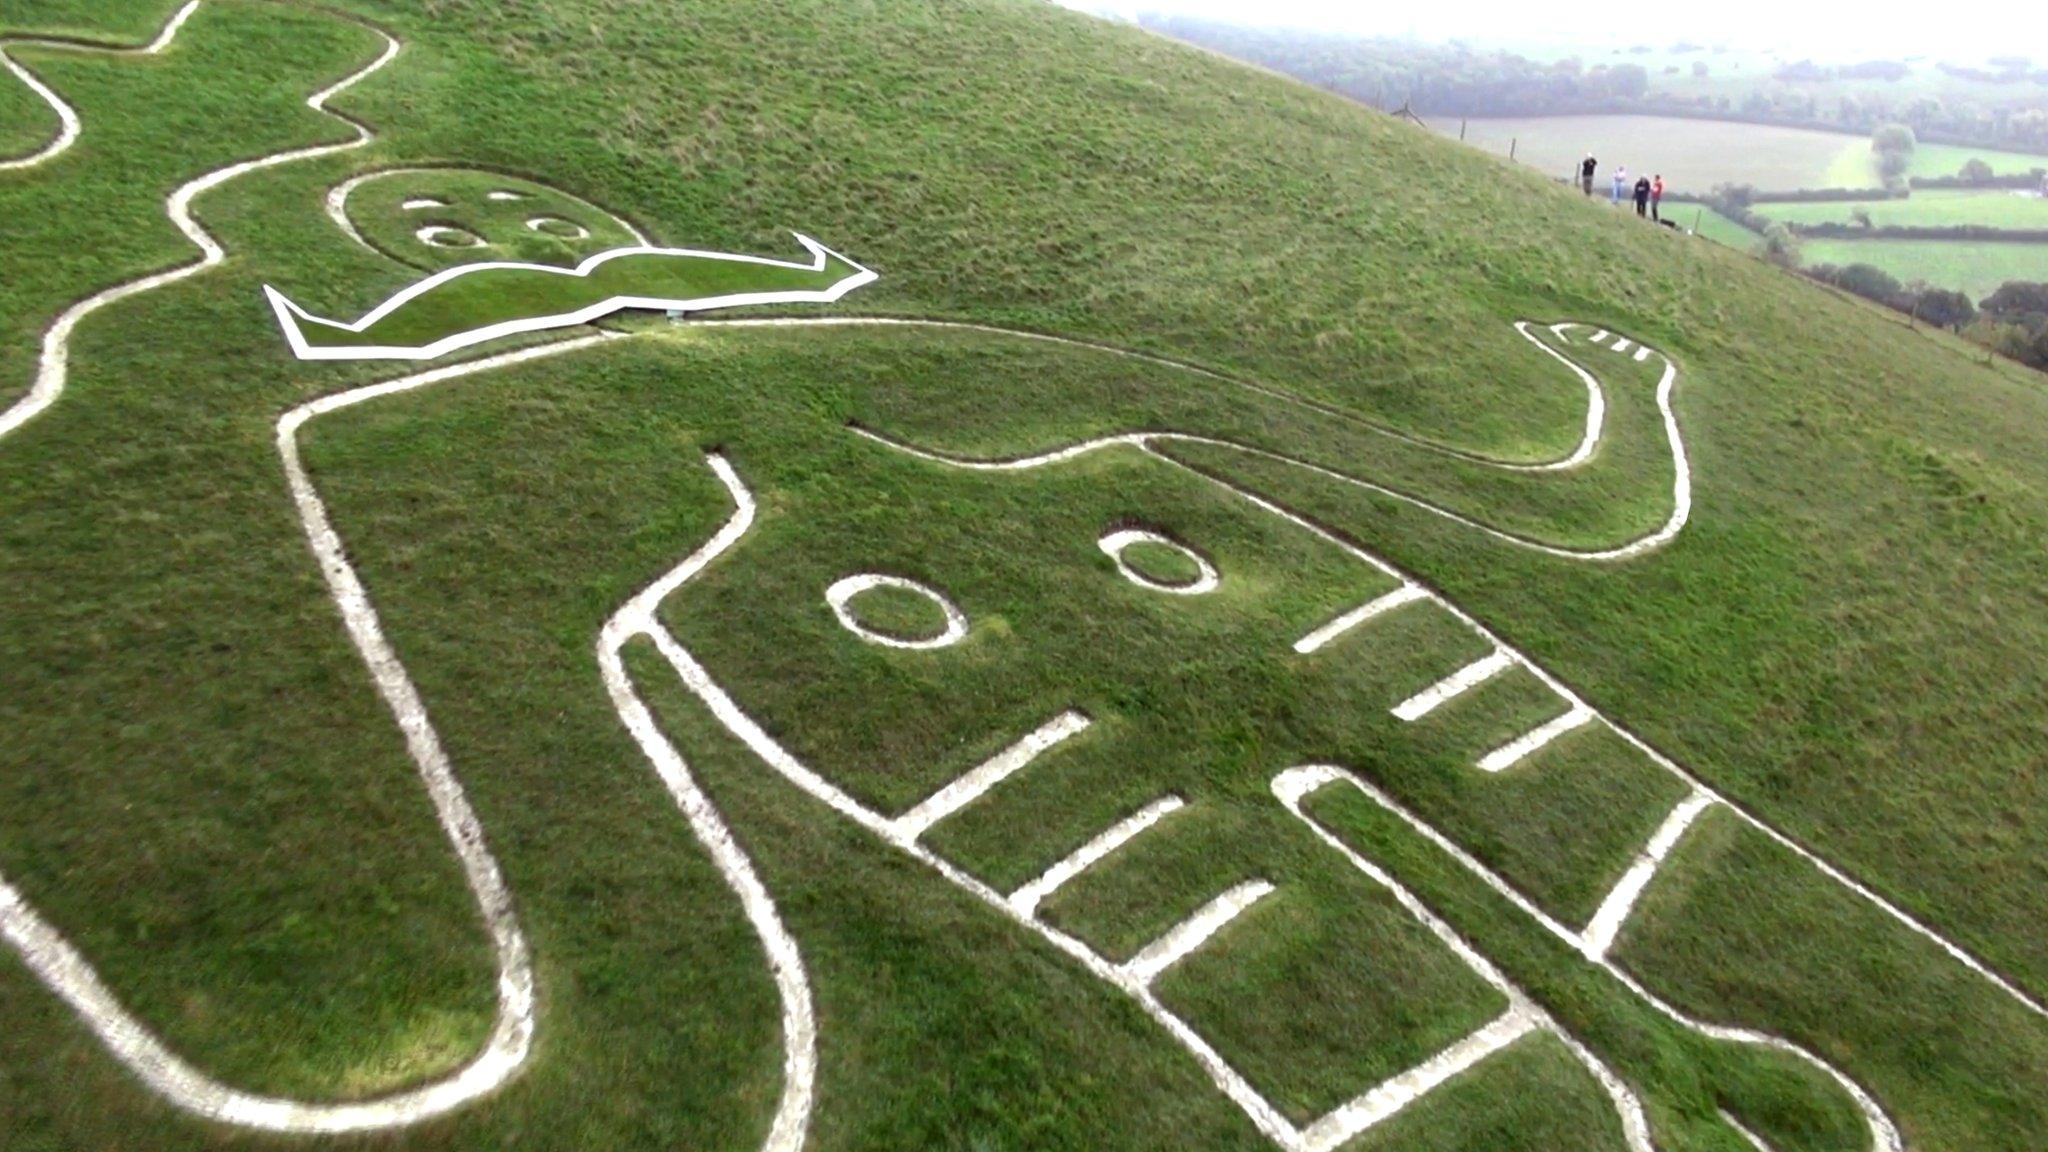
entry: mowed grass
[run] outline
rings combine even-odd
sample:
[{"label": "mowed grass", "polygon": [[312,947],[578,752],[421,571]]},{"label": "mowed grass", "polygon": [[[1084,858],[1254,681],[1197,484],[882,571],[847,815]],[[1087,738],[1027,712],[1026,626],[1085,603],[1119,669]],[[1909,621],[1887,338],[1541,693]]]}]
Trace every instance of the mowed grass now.
[{"label": "mowed grass", "polygon": [[[1085,918],[1108,948],[1253,871],[1297,891],[1356,883],[1261,791],[1271,773],[1312,755],[1383,773],[1564,907],[1626,861],[1555,842],[1576,822],[1619,851],[1639,814],[1595,790],[1540,792],[1543,820],[1505,822],[1466,758],[1495,732],[1411,729],[1288,654],[1293,638],[1386,583],[1154,461],[1099,459],[1058,477],[957,482],[852,436],[848,422],[955,451],[1001,455],[1166,421],[1321,460],[1499,527],[1574,547],[1632,538],[1669,514],[1669,464],[1644,374],[1611,357],[1613,440],[1576,476],[1514,476],[1381,434],[1389,430],[1496,460],[1554,460],[1577,443],[1585,391],[1510,329],[1512,319],[1586,319],[1672,350],[1697,474],[1695,521],[1669,551],[1625,566],[1538,557],[1383,496],[1278,469],[1239,477],[1423,576],[1683,762],[2034,988],[2048,987],[2037,707],[2048,682],[2040,584],[2048,415],[2037,379],[1985,367],[1734,255],[1668,235],[1333,98],[1036,3],[702,4],[662,15],[590,0],[416,6],[358,2],[408,42],[395,66],[341,102],[385,133],[377,148],[220,187],[197,205],[233,256],[220,270],[112,308],[80,328],[63,401],[0,445],[0,870],[83,949],[113,989],[180,1052],[237,1085],[320,1098],[367,1095],[446,1074],[491,1024],[486,938],[400,740],[338,621],[284,491],[273,440],[280,411],[392,371],[290,361],[261,300],[265,282],[326,313],[395,291],[418,271],[355,246],[321,211],[327,189],[367,167],[455,162],[540,175],[677,243],[772,253],[797,226],[883,272],[847,310],[1004,323],[1161,352],[1264,385],[1266,393],[1113,358],[881,332],[687,332],[469,380],[316,422],[306,451],[345,541],[502,860],[540,966],[540,1049],[518,1081],[478,1107],[391,1139],[404,1147],[758,1147],[782,1084],[777,998],[749,925],[610,708],[592,654],[603,619],[722,525],[731,508],[702,455],[720,447],[764,494],[760,540],[799,560],[749,586],[722,563],[674,621],[795,747],[894,812],[1069,705],[1097,722],[933,841],[977,875],[1019,882],[1169,787],[1246,835],[1202,842],[1203,873],[1138,875]],[[733,743],[656,658],[635,648],[631,667],[761,871],[804,949],[824,1029],[813,1147],[1257,1148],[1269,1145],[1130,1001],[790,786]],[[349,135],[301,101],[375,54],[370,34],[309,9],[212,0],[161,60],[48,62],[89,125],[77,152],[42,172],[0,178],[10,272],[0,293],[0,370],[25,390],[41,331],[69,300],[193,254],[160,215],[170,188],[230,159]],[[1410,836],[1359,818],[1347,830],[1625,1071],[1672,1149],[1737,1148],[1718,1107],[1803,1152],[1859,1147],[1839,1094],[1798,1067],[1692,1045]],[[1905,1011],[1831,1012],[1824,991],[1758,961],[1769,996],[1706,985],[1701,1010],[1796,1033],[1842,1058],[1932,1148],[2024,1148],[2041,1129],[2039,1076],[1998,1052],[2028,1051],[2040,1025],[1935,956],[1985,1035]],[[270,1146],[171,1114],[12,960],[0,972],[0,1115],[21,1148]],[[978,680],[887,657],[836,628],[821,591],[848,568],[888,565],[959,591],[982,639],[947,651],[1002,673]],[[1597,1147],[1613,1135],[1594,1087],[1540,1070],[1508,1079],[1516,1099],[1409,1114],[1427,1132],[1515,1130],[1527,1147]],[[1348,1033],[1308,1060],[1221,992],[1191,1006],[1249,1069],[1313,1109],[1389,1054]],[[1093,541],[1138,513],[1208,549],[1227,576],[1214,598],[1167,598],[1121,581]],[[1708,925],[1839,965],[1886,946],[1857,931],[1811,935],[1740,899]],[[1405,688],[1457,665],[1450,645],[1402,651]],[[128,2],[86,16],[148,30],[171,5]],[[1312,983],[1273,1020],[1343,995]]]}]

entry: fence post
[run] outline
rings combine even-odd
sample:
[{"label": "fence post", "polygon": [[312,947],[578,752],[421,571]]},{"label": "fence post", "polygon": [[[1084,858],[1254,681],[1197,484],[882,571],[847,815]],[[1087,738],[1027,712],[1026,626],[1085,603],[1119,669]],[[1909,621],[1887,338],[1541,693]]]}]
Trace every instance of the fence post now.
[{"label": "fence post", "polygon": [[1459,135],[1460,142],[1465,142],[1467,137],[1467,132],[1469,121],[1461,118],[1460,137]]},{"label": "fence post", "polygon": [[1518,147],[1518,138],[1512,138],[1509,156],[1511,161],[1516,159]]}]

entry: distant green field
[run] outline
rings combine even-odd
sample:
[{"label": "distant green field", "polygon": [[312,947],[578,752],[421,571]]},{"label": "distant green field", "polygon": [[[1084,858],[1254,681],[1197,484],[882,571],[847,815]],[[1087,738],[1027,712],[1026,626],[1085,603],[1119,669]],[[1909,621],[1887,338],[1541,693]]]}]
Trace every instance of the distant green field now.
[{"label": "distant green field", "polygon": [[2048,281],[2048,245],[1874,240],[1807,241],[1802,249],[1807,265],[1863,263],[1876,266],[1905,281],[1923,280],[1936,285],[1959,289],[1979,300],[2009,280]]},{"label": "distant green field", "polygon": [[[1702,193],[1721,183],[1749,184],[1765,190],[1877,186],[1880,182],[1866,138],[1846,134],[1733,122],[1650,116],[1561,116],[1470,120],[1463,123],[1467,144],[1505,156],[1513,145],[1516,159],[1563,178],[1589,149],[1602,160],[1601,179],[1605,181],[1616,165],[1628,165],[1632,176],[1645,170],[1663,174],[1672,189]],[[2019,174],[2048,165],[2048,157],[1980,149],[1925,144],[1916,152],[1911,174],[1920,177],[1954,176],[1970,158],[1983,158],[2002,174]],[[1431,121],[1430,128],[1453,137],[1459,136],[1461,121],[1447,117]]]},{"label": "distant green field", "polygon": [[1758,235],[1735,221],[1709,208],[1696,204],[1679,204],[1666,207],[1665,216],[1688,230],[1696,229],[1698,234],[1720,243],[1746,251],[1753,249],[1760,239]]},{"label": "distant green field", "polygon": [[1967,147],[1922,143],[1916,150],[1910,174],[1916,177],[1934,177],[1956,175],[1967,161],[1974,158],[1986,160],[2001,175],[2017,175],[2048,168],[2048,157]]},{"label": "distant green field", "polygon": [[[1632,179],[1639,172],[1661,173],[1672,189],[1703,193],[1722,183],[1748,183],[1760,188],[1781,189],[1837,186],[1835,174],[1867,163],[1868,141],[1840,134],[1737,123],[1648,116],[1573,116],[1470,120],[1465,142],[1487,151],[1505,155],[1514,141],[1517,159],[1563,178],[1590,149],[1600,158],[1602,186],[1618,164],[1629,167]],[[1431,128],[1456,138],[1460,121],[1444,118],[1431,122]]]},{"label": "distant green field", "polygon": [[2010,229],[2048,229],[2048,200],[2018,195],[2002,190],[1984,191],[1920,191],[1907,200],[1874,200],[1860,205],[1852,203],[1759,204],[1754,211],[1770,219],[1799,224],[1849,223],[1854,208],[1865,207],[1878,227],[1947,227],[1972,225]]},{"label": "distant green field", "polygon": [[[1865,263],[1880,268],[1906,282],[1921,280],[1939,286],[1957,289],[1979,300],[2010,280],[2048,281],[2048,245],[1927,241],[1853,240],[1807,240],[1801,247],[1805,265]],[[1693,204],[1679,204],[1666,211],[1668,216],[1690,230],[1696,226],[1701,236],[1746,252],[1754,252],[1760,240],[1757,234],[1715,211]],[[1848,205],[1773,205],[1766,208],[1835,208],[1846,214]]]}]

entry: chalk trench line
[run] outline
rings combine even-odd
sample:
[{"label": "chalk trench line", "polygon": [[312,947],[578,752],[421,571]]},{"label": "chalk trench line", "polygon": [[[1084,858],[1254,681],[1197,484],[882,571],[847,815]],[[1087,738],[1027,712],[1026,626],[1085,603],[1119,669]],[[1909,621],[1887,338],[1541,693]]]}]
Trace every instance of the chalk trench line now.
[{"label": "chalk trench line", "polygon": [[[475,898],[494,947],[498,1001],[496,1021],[484,1047],[470,1062],[443,1080],[381,1098],[347,1103],[315,1104],[253,1094],[222,1084],[179,1057],[123,1006],[84,957],[0,876],[0,931],[49,989],[68,1003],[122,1064],[170,1103],[197,1115],[236,1126],[303,1133],[344,1133],[411,1124],[458,1108],[502,1085],[528,1058],[534,1030],[534,982],[529,951],[502,874],[405,670],[383,636],[363,590],[315,498],[309,509],[294,447],[286,456],[287,469],[314,552],[377,688],[391,707]],[[196,197],[242,176],[276,166],[359,150],[376,139],[368,125],[327,107],[326,103],[387,66],[402,49],[397,39],[365,23],[383,42],[382,51],[369,63],[306,99],[307,106],[351,126],[354,140],[287,150],[223,167],[180,186],[166,200],[167,218],[202,254],[195,262],[137,278],[94,294],[66,309],[45,333],[36,379],[28,393],[0,415],[2,439],[55,404],[67,384],[70,339],[81,321],[115,302],[182,281],[223,262],[226,251],[191,213]],[[51,144],[26,158],[0,163],[0,169],[17,170],[42,165],[70,150],[83,129],[75,110],[0,47],[0,63],[57,110],[63,129]],[[157,54],[168,48],[201,4],[188,0],[150,45],[129,53]],[[121,49],[91,49],[56,41],[58,47],[122,53]]]},{"label": "chalk trench line", "polygon": [[[1515,1040],[1538,1029],[1556,1034],[1609,1092],[1634,1152],[1652,1152],[1640,1102],[1624,1082],[1463,941],[1454,949],[1509,998],[1510,1011],[1469,1038],[1304,1128],[1295,1126],[1150,991],[1152,979],[1184,951],[1153,967],[1117,965],[1036,918],[1036,904],[1049,892],[1178,806],[1171,796],[1104,835],[1108,844],[1085,846],[1034,884],[1006,897],[919,845],[918,838],[932,823],[971,801],[1039,753],[1087,726],[1086,717],[1064,716],[935,796],[910,814],[893,818],[866,808],[785,751],[729,698],[656,617],[657,606],[745,536],[756,516],[754,500],[730,463],[715,455],[706,461],[733,497],[736,513],[713,539],[623,607],[600,631],[597,657],[615,707],[733,889],[764,944],[783,1004],[786,1086],[764,1147],[771,1152],[791,1152],[802,1147],[815,1090],[817,1025],[802,957],[751,862],[642,701],[619,655],[626,642],[645,637],[724,726],[788,779],[929,866],[1136,999],[1270,1139],[1290,1152],[1328,1152]],[[295,434],[311,418],[386,396],[629,337],[604,333],[444,368],[316,400],[290,412],[279,422],[279,448],[317,552],[333,530],[297,455]],[[1838,1071],[1784,1041],[1744,1030],[1718,1029],[1673,1016],[1715,1038],[1770,1045],[1815,1063],[1850,1090],[1870,1121],[1875,1149],[1897,1152],[1896,1132],[1866,1092]],[[707,321],[706,327],[821,327],[864,326],[969,329],[1084,346],[1082,342],[954,322],[822,318],[813,319]],[[897,445],[929,460],[976,469],[1019,470],[1046,466],[1129,441],[1113,437],[1074,451],[1009,462],[959,462]],[[360,583],[329,570],[340,600],[374,627],[374,608],[344,593]],[[1264,892],[1255,892],[1223,910],[1185,946],[1190,950]],[[1265,509],[1332,540],[1327,534],[1262,498],[1211,479]],[[1401,901],[1441,938],[1457,935],[1408,894]],[[1669,539],[1670,525],[1640,540],[1593,557],[1615,558]],[[1382,561],[1344,545],[1345,549],[1405,581]],[[1673,370],[1660,388],[1668,413]],[[1500,643],[1469,617],[1450,608],[1469,626]],[[1691,799],[1692,816],[1715,800]],[[347,568],[336,539],[331,556]],[[1522,335],[1549,351],[1523,324]],[[1185,468],[1143,444],[1132,445]],[[1569,693],[1531,665],[1556,690]],[[1570,358],[1558,357],[1591,380]],[[1560,337],[1577,326],[1560,324]]]},{"label": "chalk trench line", "polygon": [[[499,964],[499,1018],[483,1053],[447,1080],[377,1100],[323,1106],[255,1096],[215,1082],[171,1052],[117,1001],[82,956],[0,877],[0,928],[40,978],[75,1009],[123,1064],[173,1104],[224,1123],[285,1131],[341,1132],[402,1126],[452,1110],[502,1085],[528,1057],[534,1025],[531,963],[501,874],[408,675],[388,642],[297,453],[296,432],[310,418],[376,398],[618,338],[605,333],[454,366],[313,401],[280,418],[277,443],[302,524],[352,637],[398,721],[493,936]],[[715,456],[709,462],[740,509],[719,535],[620,610],[599,634],[599,660],[616,708],[738,895],[766,949],[784,1006],[785,1089],[765,1147],[775,1152],[802,1147],[815,1079],[815,1022],[800,954],[746,855],[635,693],[617,653],[629,639],[645,635],[734,732],[773,762],[790,759],[724,696],[653,615],[659,603],[744,535],[753,518],[753,501],[728,463]],[[1315,1152],[1351,1135],[1548,1019],[1519,993],[1510,995],[1511,1011],[1466,1043],[1324,1118],[1336,1128],[1296,1130],[1148,991],[1149,980],[1104,960],[1078,941],[1040,927],[1053,942],[1109,982],[1124,987],[1204,1065],[1218,1085],[1284,1146]],[[324,105],[387,64],[401,51],[397,40],[376,29],[386,48],[373,62],[306,100],[308,105],[353,126],[355,140],[286,151],[215,170],[177,189],[166,202],[167,216],[203,253],[199,261],[107,289],[67,309],[47,332],[35,387],[0,418],[1,438],[48,408],[64,391],[70,336],[80,321],[115,301],[183,280],[223,261],[226,253],[190,213],[196,196],[249,172],[364,147],[375,138],[367,126]],[[861,819],[998,909],[1031,927],[1046,885],[1069,877],[1180,805],[1169,797],[1111,830],[1008,899],[925,851],[878,813]],[[1677,371],[1669,360],[1657,394],[1675,459],[1674,511],[1664,527],[1619,549],[1576,553],[1504,533],[1398,492],[1318,468],[1334,479],[1376,490],[1526,548],[1586,559],[1620,559],[1653,549],[1676,535],[1689,515],[1690,473],[1670,396]],[[1600,721],[1693,786],[1689,819],[1710,804],[1723,804],[2040,1014],[2042,1007],[1965,952],[1744,810],[1715,794],[1633,735],[1600,716]],[[1563,460],[1535,465],[1492,461],[1367,424],[1372,430],[1437,451],[1521,471],[1561,470],[1589,460],[1601,436],[1605,400],[1593,375],[1533,337],[1524,323],[1520,333],[1582,378],[1589,391],[1587,427],[1579,447]],[[869,325],[977,330],[1089,348],[1226,380],[1217,373],[1151,355],[1058,337],[955,322],[825,319],[723,321],[733,327]],[[0,163],[0,171],[32,167],[67,152],[83,129],[70,105],[4,52],[7,45],[50,42],[16,39],[0,43],[0,63],[50,104],[60,117],[60,136],[34,155]],[[1101,448],[1126,444],[1173,463],[1148,442],[1179,440],[1257,451],[1206,438],[1155,434],[1099,440],[1033,460],[989,463],[936,460],[965,467],[1017,469],[1056,463]],[[1613,1095],[1633,1146],[1647,1147],[1639,1103],[1594,1057],[1565,1037]],[[143,49],[77,49],[155,54],[169,46],[200,3],[190,0]],[[794,762],[792,778],[860,819],[859,805]],[[1557,924],[1477,862],[1459,857],[1567,940],[1588,941]],[[1581,710],[1583,702],[1517,652],[1511,655]],[[1724,1037],[1783,1045],[1759,1034],[1722,1028]],[[1877,1119],[1868,1095],[1828,1067]],[[1295,517],[1257,497],[1216,481],[1289,520]],[[1455,606],[1438,601],[1471,627],[1499,642]],[[1282,799],[1298,774],[1284,774],[1274,785]],[[1284,399],[1295,399],[1248,382],[1230,381]],[[1403,814],[1446,848],[1456,846]],[[1433,932],[1449,930],[1421,909]],[[1414,898],[1386,877],[1405,905]],[[1575,325],[1553,326],[1560,339]],[[1019,765],[1040,749],[1024,748]]]}]

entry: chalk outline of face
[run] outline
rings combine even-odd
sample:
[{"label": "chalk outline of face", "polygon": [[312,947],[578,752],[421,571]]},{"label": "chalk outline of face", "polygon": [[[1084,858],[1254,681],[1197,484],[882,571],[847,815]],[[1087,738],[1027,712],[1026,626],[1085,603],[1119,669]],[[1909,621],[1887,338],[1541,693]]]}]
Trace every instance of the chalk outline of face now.
[{"label": "chalk outline of face", "polygon": [[[348,213],[353,194],[366,185],[393,178],[444,176],[450,174],[473,175],[501,179],[508,193],[520,185],[528,185],[569,201],[622,230],[639,247],[653,247],[653,239],[626,218],[574,193],[530,177],[513,176],[484,169],[450,165],[388,168],[358,174],[331,188],[325,200],[325,211],[332,222],[358,245],[406,265],[432,271],[441,267],[434,262],[406,252],[393,251],[370,240]],[[464,228],[484,243],[477,245],[434,246],[446,251],[481,251],[496,246],[490,238]],[[421,244],[431,244],[423,234],[429,230],[446,227],[444,220],[421,220],[427,227],[414,234]],[[547,216],[529,218],[527,228],[540,235],[557,235],[538,226]],[[448,209],[461,207],[442,202],[420,208]],[[502,199],[495,192],[490,199]],[[523,199],[525,192],[514,192]]]}]

